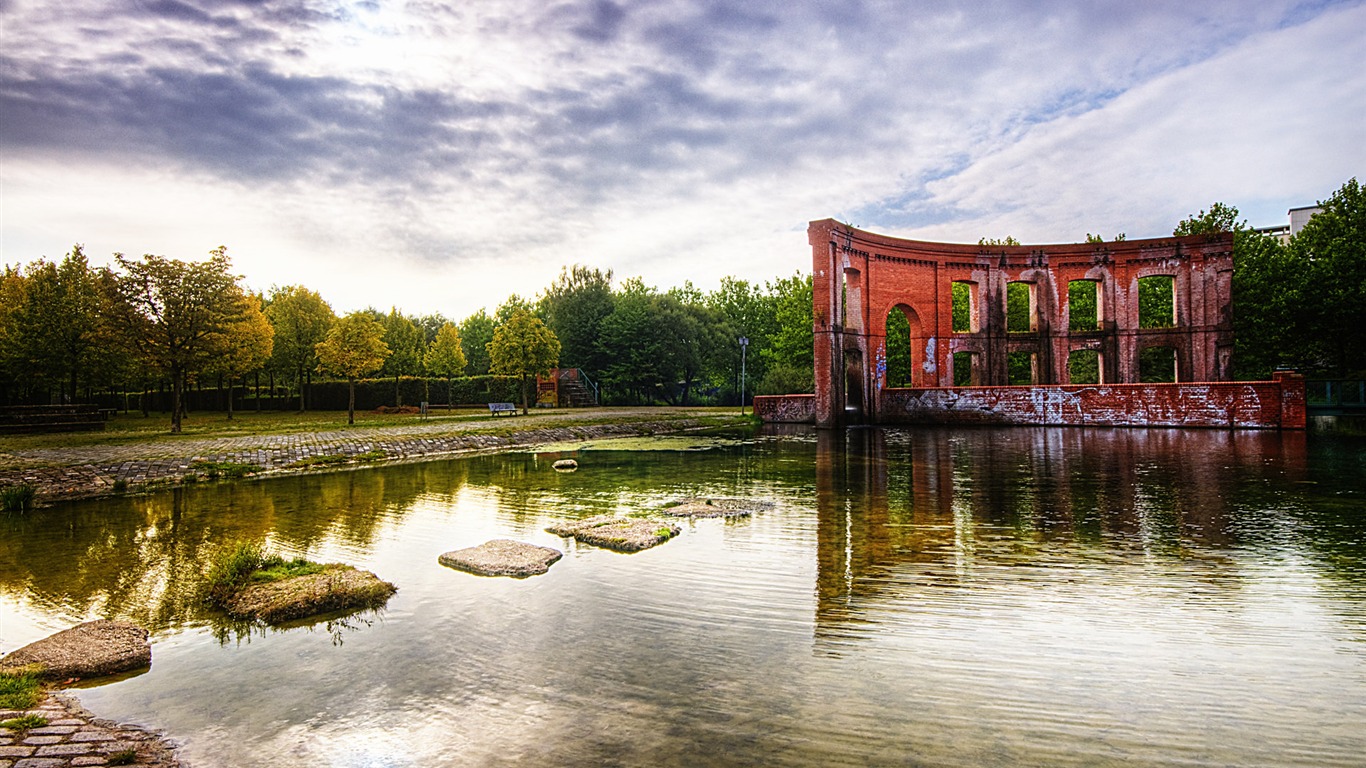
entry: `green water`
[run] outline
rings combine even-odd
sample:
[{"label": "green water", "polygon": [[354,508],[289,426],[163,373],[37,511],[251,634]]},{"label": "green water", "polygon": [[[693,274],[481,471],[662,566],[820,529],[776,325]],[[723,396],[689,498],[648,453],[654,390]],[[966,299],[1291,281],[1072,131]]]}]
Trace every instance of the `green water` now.
[{"label": "green water", "polygon": [[[7,651],[90,617],[126,618],[153,630],[153,667],[148,673],[79,693],[84,704],[103,716],[166,730],[192,766],[740,765],[1163,765],[1361,766],[1366,734],[1366,445],[1280,433],[1088,429],[868,430],[840,434],[793,430],[702,446],[645,440],[576,453],[579,471],[557,474],[549,464],[571,453],[513,454],[181,489],[148,496],[68,504],[0,519],[0,651]],[[287,554],[357,564],[400,586],[385,610],[280,631],[223,627],[196,600],[199,576],[213,547],[241,537],[265,542]],[[551,520],[652,508],[692,494],[771,501],[751,519],[685,521],[681,537],[631,556],[575,544],[542,531]],[[515,538],[565,550],[548,574],[523,580],[481,578],[439,566],[438,554],[493,538]]]}]

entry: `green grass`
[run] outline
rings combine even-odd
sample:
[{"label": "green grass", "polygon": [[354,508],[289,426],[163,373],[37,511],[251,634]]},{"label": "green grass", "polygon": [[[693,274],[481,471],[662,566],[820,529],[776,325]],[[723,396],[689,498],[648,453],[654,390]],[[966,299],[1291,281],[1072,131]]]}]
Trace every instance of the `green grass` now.
[{"label": "green grass", "polygon": [[0,721],[0,729],[7,729],[20,732],[35,728],[39,728],[47,725],[49,720],[39,715],[27,714],[20,717]]},{"label": "green grass", "polygon": [[37,490],[32,486],[27,484],[20,484],[5,487],[0,490],[0,509],[7,511],[25,511],[31,507]]},{"label": "green grass", "polygon": [[106,765],[116,766],[127,765],[131,765],[137,762],[137,753],[135,749],[130,748],[110,753],[106,759]]},{"label": "green grass", "polygon": [[210,601],[220,602],[250,584],[265,583],[322,572],[326,566],[300,558],[288,560],[277,554],[270,552],[260,545],[252,542],[239,542],[220,551],[213,561],[206,577],[206,587]]},{"label": "green grass", "polygon": [[304,468],[328,466],[345,463],[349,461],[349,457],[339,454],[332,454],[328,455],[313,456],[298,460],[286,465],[291,468]]},{"label": "green grass", "polygon": [[0,672],[0,709],[21,710],[35,706],[42,701],[43,695],[42,685],[33,670],[14,671]]},{"label": "green grass", "polygon": [[225,461],[196,460],[190,466],[197,471],[204,473],[210,480],[222,477],[230,479],[238,479],[261,471],[261,467],[255,464]]}]

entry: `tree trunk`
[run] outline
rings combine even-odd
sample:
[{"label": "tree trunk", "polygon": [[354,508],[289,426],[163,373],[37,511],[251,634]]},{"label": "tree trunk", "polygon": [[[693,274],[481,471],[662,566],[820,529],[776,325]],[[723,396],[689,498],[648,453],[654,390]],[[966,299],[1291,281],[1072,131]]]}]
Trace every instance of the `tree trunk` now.
[{"label": "tree trunk", "polygon": [[452,397],[451,393],[452,387],[452,378],[448,376],[447,383],[447,399],[448,401],[447,406],[448,414],[452,409]]},{"label": "tree trunk", "polygon": [[527,376],[524,372],[521,377],[521,386],[522,396],[523,414],[524,416],[528,414],[528,405]]},{"label": "tree trunk", "polygon": [[171,418],[172,422],[171,433],[179,433],[181,430],[181,403],[183,392],[183,376],[180,372],[173,369],[171,374],[172,378],[172,414]]},{"label": "tree trunk", "polygon": [[227,418],[230,422],[233,418],[233,377],[229,376],[227,379],[228,390],[227,395]]},{"label": "tree trunk", "polygon": [[255,374],[256,412],[261,413],[261,398],[260,377],[260,373],[258,370]]},{"label": "tree trunk", "polygon": [[395,374],[395,408],[401,407],[400,378],[399,374]]},{"label": "tree trunk", "polygon": [[299,391],[298,395],[299,399],[299,406],[298,410],[302,413],[306,410],[304,378],[304,371],[301,367],[298,371],[298,383]]},{"label": "tree trunk", "polygon": [[354,425],[355,381],[355,377],[349,377],[348,380],[349,395],[348,400],[348,425]]}]

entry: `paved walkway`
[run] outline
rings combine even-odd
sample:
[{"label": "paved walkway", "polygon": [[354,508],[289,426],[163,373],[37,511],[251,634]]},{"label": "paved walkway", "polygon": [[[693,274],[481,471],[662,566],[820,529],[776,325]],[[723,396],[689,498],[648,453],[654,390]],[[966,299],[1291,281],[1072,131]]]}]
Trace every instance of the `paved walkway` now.
[{"label": "paved walkway", "polygon": [[53,693],[35,709],[24,711],[0,711],[0,721],[28,714],[40,716],[47,721],[47,725],[20,732],[0,728],[0,768],[73,768],[79,766],[129,765],[147,767],[180,768],[181,764],[174,756],[174,745],[157,735],[132,726],[122,726],[98,719],[67,695]]},{"label": "paved walkway", "polygon": [[[404,461],[427,460],[469,451],[492,450],[532,444],[679,431],[710,424],[721,419],[739,421],[735,412],[689,408],[643,408],[635,409],[575,409],[520,416],[457,421],[441,420],[392,426],[364,426],[348,430],[193,439],[5,451],[0,440],[0,485],[33,484],[41,498],[51,499],[101,495],[113,492],[117,483],[132,488],[207,476],[203,462],[226,462],[253,465],[270,473],[307,470],[310,462]],[[582,425],[593,420],[607,423]]]}]

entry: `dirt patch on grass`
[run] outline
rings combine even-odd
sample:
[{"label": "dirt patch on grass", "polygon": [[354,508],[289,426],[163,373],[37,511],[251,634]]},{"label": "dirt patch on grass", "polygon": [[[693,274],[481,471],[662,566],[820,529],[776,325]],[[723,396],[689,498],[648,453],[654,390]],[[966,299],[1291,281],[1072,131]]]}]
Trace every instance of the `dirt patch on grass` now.
[{"label": "dirt patch on grass", "polygon": [[250,584],[223,600],[223,608],[234,618],[258,620],[274,624],[335,611],[379,608],[398,590],[395,586],[378,578],[375,574],[340,564],[329,564],[320,572],[266,583]]},{"label": "dirt patch on grass", "polygon": [[602,515],[575,521],[566,521],[549,526],[545,530],[556,535],[573,538],[578,541],[622,552],[636,552],[662,544],[680,533],[681,529],[670,522],[656,518],[631,518],[608,515]]}]

